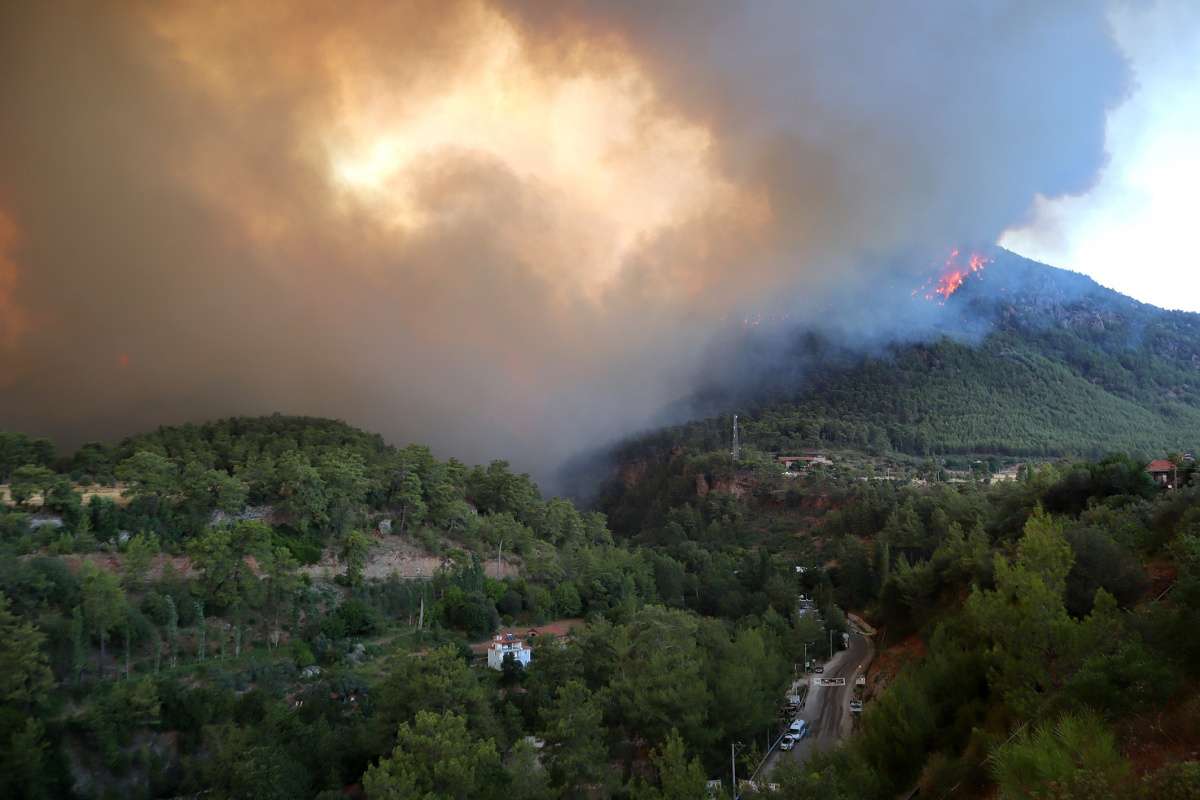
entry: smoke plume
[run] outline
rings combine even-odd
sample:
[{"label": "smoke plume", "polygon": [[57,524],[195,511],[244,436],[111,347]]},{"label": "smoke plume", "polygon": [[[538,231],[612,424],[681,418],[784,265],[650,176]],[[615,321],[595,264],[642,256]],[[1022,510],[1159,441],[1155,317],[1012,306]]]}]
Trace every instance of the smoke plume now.
[{"label": "smoke plume", "polygon": [[1105,112],[1123,96],[1126,72],[1097,5],[996,2],[942,4],[937,13],[906,3],[805,4],[790,2],[360,2],[8,3],[0,15],[0,426],[55,436],[65,446],[186,420],[275,411],[333,416],[470,461],[503,456],[542,475],[580,448],[644,425],[657,410],[689,394],[713,338],[748,314],[786,314],[800,322],[860,319],[883,335],[904,333],[876,293],[911,282],[926,253],[956,242],[990,242],[1028,212],[1032,198],[1084,190],[1101,164]]}]

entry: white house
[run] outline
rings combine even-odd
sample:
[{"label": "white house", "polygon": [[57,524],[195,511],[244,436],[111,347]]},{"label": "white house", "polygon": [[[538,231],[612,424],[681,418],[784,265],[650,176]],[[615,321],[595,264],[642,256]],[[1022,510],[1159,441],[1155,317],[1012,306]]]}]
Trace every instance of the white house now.
[{"label": "white house", "polygon": [[488,648],[487,655],[489,667],[496,670],[501,670],[506,656],[511,654],[517,663],[524,668],[529,664],[533,651],[521,640],[509,632],[504,634],[497,634]]}]

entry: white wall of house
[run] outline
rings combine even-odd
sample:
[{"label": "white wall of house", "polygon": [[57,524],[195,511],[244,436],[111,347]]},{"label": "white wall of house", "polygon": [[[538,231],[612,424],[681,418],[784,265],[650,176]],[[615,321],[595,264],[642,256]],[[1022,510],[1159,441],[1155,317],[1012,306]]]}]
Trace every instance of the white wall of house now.
[{"label": "white wall of house", "polygon": [[522,641],[514,637],[502,636],[496,636],[488,649],[487,655],[489,667],[496,670],[502,670],[504,658],[509,654],[524,668],[530,663],[532,652]]}]

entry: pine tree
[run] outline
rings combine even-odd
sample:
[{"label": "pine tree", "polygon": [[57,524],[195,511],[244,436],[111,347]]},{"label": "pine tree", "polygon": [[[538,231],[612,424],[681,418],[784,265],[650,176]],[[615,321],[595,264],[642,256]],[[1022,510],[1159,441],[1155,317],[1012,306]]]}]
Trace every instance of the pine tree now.
[{"label": "pine tree", "polygon": [[82,573],[83,606],[86,616],[100,641],[99,671],[102,675],[107,641],[112,631],[126,616],[126,603],[124,594],[116,577],[101,570],[89,562],[85,564]]},{"label": "pine tree", "polygon": [[422,498],[422,487],[420,479],[414,471],[406,471],[401,480],[396,499],[401,505],[401,517],[399,529],[399,533],[405,533],[409,525],[419,525],[423,520],[426,512],[426,508]]},{"label": "pine tree", "polygon": [[207,628],[203,605],[201,601],[197,600],[194,605],[196,616],[197,614],[198,652],[199,661],[204,662],[206,654],[206,636]]},{"label": "pine tree", "polygon": [[86,646],[84,636],[84,620],[81,607],[76,606],[73,611],[70,632],[72,644],[72,664],[75,674],[77,683],[82,681],[82,676],[86,663]]},{"label": "pine tree", "polygon": [[53,679],[44,650],[46,637],[35,625],[22,619],[11,611],[7,597],[0,592],[0,666],[0,709],[4,710],[6,725],[8,721],[7,715],[13,708],[30,709],[44,701],[47,694],[53,686]]}]

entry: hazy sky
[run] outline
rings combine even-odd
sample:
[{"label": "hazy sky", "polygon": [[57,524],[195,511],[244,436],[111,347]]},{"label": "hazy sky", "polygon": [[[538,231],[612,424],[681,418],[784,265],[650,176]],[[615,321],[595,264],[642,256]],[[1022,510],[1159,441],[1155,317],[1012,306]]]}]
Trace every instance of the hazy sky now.
[{"label": "hazy sky", "polygon": [[[1005,0],[938,4],[696,0],[423,0],[118,2],[18,0],[0,4],[0,426],[51,435],[68,444],[213,416],[278,412],[337,416],[398,441],[421,441],[470,461],[503,456],[542,474],[580,449],[650,424],[661,409],[689,395],[714,341],[746,318],[766,314],[812,324],[856,315],[880,337],[914,336],[896,305],[954,245],[995,242],[1045,197],[1037,222],[1019,235],[1020,250],[1084,270],[1145,300],[1196,305],[1179,284],[1157,298],[1155,266],[1188,267],[1186,196],[1159,188],[1197,182],[1187,125],[1195,126],[1195,25],[1186,3],[1145,12],[1107,11],[1103,4]],[[1172,228],[1148,243],[1132,237],[1169,221]]]},{"label": "hazy sky", "polygon": [[1099,175],[1096,185],[1082,195],[1037,200],[1032,224],[1009,232],[1001,243],[1029,257],[1089,274],[1103,284],[1144,301],[1167,308],[1200,311],[1200,249],[1196,237],[1200,213],[1200,4],[1193,0],[1116,4],[1110,15],[1119,46],[1131,64],[1133,83],[1130,97],[1109,115],[1105,142],[1110,160]]}]

